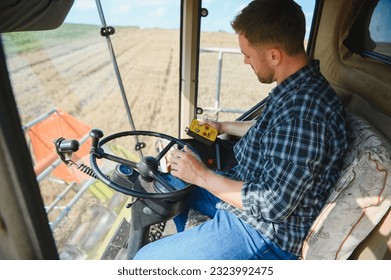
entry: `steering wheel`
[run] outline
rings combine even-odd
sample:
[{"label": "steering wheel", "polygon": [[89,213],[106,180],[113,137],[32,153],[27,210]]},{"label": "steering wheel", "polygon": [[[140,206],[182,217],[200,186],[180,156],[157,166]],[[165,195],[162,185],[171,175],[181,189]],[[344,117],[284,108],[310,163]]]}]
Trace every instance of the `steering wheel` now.
[{"label": "steering wheel", "polygon": [[[177,144],[179,148],[183,148],[186,144],[193,152],[197,152],[189,145],[181,140],[165,134],[151,131],[126,131],[113,134],[102,139],[104,133],[97,129],[93,129],[90,133],[92,140],[90,159],[91,168],[99,179],[108,186],[113,189],[124,194],[143,199],[161,199],[181,196],[187,193],[192,185],[181,180],[173,176],[169,173],[164,173],[159,170],[159,161],[169,152],[170,148]],[[135,162],[121,157],[106,153],[102,146],[115,139],[129,136],[145,136],[162,138],[169,140],[169,143],[160,151],[156,157],[150,156],[143,156],[139,162]],[[97,163],[97,158],[102,159],[103,158],[121,164],[123,169],[130,171],[130,175],[136,171],[136,178],[139,182],[132,182],[136,184],[141,182],[141,180],[155,184],[155,192],[137,190],[140,188],[131,188],[115,182],[103,173]],[[176,187],[179,183],[180,188]]]}]

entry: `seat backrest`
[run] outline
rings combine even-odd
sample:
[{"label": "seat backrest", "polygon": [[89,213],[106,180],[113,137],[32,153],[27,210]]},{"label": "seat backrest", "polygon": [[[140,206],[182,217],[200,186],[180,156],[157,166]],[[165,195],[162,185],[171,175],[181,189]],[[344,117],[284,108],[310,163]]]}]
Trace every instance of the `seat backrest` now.
[{"label": "seat backrest", "polygon": [[302,259],[348,259],[359,244],[364,242],[374,229],[379,229],[379,223],[389,223],[382,227],[384,237],[374,241],[378,243],[372,258],[385,258],[390,250],[388,243],[391,235],[390,223],[391,219],[389,214],[391,205],[391,145],[388,139],[363,118],[348,112],[347,123],[349,139],[349,147],[344,159],[342,172],[336,186],[318,217],[314,223],[303,245],[302,254]]}]

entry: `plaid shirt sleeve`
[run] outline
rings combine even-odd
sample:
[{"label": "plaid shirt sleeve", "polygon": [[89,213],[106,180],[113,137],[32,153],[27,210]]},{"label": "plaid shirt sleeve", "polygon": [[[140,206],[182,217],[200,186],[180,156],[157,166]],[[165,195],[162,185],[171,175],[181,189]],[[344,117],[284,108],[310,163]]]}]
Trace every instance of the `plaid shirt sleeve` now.
[{"label": "plaid shirt sleeve", "polygon": [[307,189],[313,186],[313,182],[317,175],[317,166],[320,166],[325,152],[325,147],[324,147],[326,131],[325,125],[311,120],[296,118],[292,118],[274,127],[268,132],[252,139],[259,139],[263,142],[262,149],[263,161],[255,162],[264,166],[254,166],[255,169],[262,170],[258,177],[246,181],[242,190],[244,212],[258,219],[263,219],[272,222],[280,222],[287,218],[297,207]]}]

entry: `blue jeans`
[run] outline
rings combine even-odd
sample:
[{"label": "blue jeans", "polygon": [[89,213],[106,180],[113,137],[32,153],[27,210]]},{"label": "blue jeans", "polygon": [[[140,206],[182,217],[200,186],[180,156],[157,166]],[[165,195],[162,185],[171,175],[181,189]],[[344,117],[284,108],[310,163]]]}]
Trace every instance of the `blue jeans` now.
[{"label": "blue jeans", "polygon": [[181,214],[174,219],[179,233],[166,237],[146,245],[135,256],[134,260],[233,260],[258,260],[297,259],[297,256],[282,250],[275,244],[260,233],[247,223],[241,220],[231,213],[216,208],[216,203],[220,200],[208,192],[200,188],[195,188],[192,192],[188,200],[188,206],[200,212],[213,218],[200,225],[184,231],[183,232],[187,218],[187,213]]}]

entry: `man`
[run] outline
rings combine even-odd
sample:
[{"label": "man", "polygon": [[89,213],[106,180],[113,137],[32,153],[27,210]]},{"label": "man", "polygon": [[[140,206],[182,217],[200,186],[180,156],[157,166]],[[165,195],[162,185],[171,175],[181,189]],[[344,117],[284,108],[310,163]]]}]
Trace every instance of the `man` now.
[{"label": "man", "polygon": [[254,0],[233,20],[232,25],[238,36],[240,48],[244,56],[244,62],[252,67],[261,83],[278,83],[269,95],[267,105],[258,120],[249,122],[208,122],[222,133],[242,136],[233,149],[238,163],[231,171],[221,175],[207,169],[191,151],[185,147],[184,151],[176,150],[171,161],[171,174],[200,187],[195,190],[189,201],[190,206],[214,218],[199,226],[160,240],[141,249],[135,259],[298,259],[302,243],[340,174],[341,160],[347,147],[344,114],[344,108],[335,93],[320,72],[318,62],[309,60],[304,50],[305,20],[301,7],[292,0]]}]

